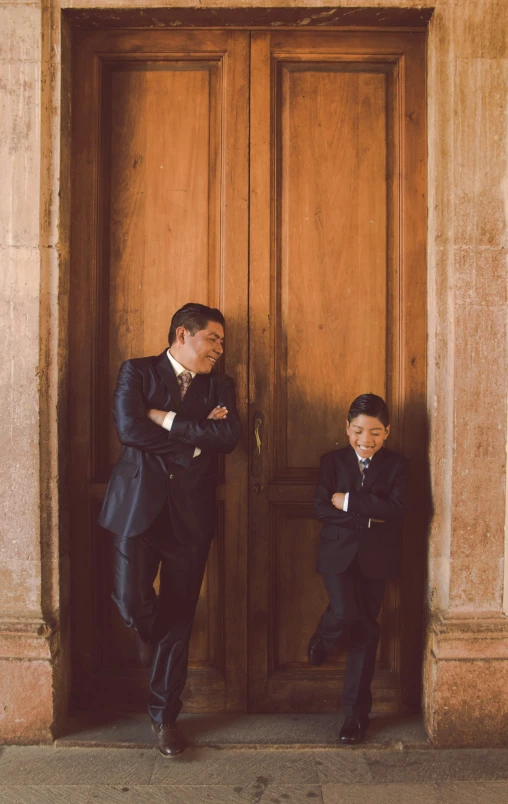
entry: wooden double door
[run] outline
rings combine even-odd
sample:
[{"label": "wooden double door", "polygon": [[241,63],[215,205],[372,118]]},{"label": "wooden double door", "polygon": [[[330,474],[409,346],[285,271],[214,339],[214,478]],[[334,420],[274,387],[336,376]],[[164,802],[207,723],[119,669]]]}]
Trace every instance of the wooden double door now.
[{"label": "wooden double door", "polygon": [[146,699],[146,673],[136,667],[132,633],[124,627],[111,600],[111,542],[95,521],[119,445],[111,421],[111,400],[119,365],[126,358],[160,353],[165,347],[171,314],[186,301],[197,301],[222,308],[227,324],[224,370],[235,378],[244,434],[236,451],[223,461],[217,504],[217,528],[196,617],[186,698],[187,711],[328,712],[339,706],[344,657],[340,652],[318,670],[306,664],[306,645],[327,602],[322,582],[315,570],[319,528],[310,508],[320,455],[346,443],[344,420],[350,400],[367,390],[386,396],[393,415],[391,445],[410,457],[412,468],[411,506],[402,542],[403,578],[389,585],[382,613],[382,632],[374,689],[375,710],[398,711],[419,701],[425,547],[425,233],[426,229],[425,42],[423,32],[318,30],[186,30],[81,32],[73,40],[72,211],[70,333],[70,479],[73,670],[74,697],[78,706],[143,707]]}]

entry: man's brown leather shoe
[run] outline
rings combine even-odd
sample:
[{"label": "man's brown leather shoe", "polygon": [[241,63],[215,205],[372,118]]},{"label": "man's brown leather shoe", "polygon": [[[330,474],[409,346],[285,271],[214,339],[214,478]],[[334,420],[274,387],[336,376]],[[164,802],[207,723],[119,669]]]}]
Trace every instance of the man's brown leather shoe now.
[{"label": "man's brown leather shoe", "polygon": [[176,757],[183,753],[187,745],[186,739],[175,723],[171,724],[152,724],[152,729],[156,735],[159,752],[165,757],[168,758]]}]

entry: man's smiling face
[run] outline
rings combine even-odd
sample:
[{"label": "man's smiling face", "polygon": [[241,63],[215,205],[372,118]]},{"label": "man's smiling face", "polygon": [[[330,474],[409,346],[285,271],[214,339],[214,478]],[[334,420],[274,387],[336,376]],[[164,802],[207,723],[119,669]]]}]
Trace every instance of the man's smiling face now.
[{"label": "man's smiling face", "polygon": [[389,435],[390,425],[386,426],[377,418],[361,414],[350,421],[352,422],[346,422],[350,444],[359,456],[363,458],[370,458],[383,447],[385,441]]},{"label": "man's smiling face", "polygon": [[220,322],[208,321],[205,328],[198,331],[193,335],[183,327],[178,327],[176,331],[176,340],[170,348],[171,353],[185,368],[197,374],[207,374],[211,371],[223,353],[224,330]]}]

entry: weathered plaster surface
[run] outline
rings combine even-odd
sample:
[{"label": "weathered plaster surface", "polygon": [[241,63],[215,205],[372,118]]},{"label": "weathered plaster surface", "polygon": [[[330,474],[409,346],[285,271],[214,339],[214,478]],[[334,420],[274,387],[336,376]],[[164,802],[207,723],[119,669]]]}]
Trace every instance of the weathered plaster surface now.
[{"label": "weathered plaster surface", "polygon": [[[508,4],[503,0],[354,0],[299,3],[285,0],[237,0],[234,7],[308,7],[308,25],[322,17],[322,7],[436,8],[429,29],[428,67],[429,177],[429,393],[430,464],[434,515],[429,539],[429,594],[430,624],[426,654],[424,706],[427,726],[437,744],[495,744],[500,729],[506,734],[508,667],[506,624],[508,576],[506,564],[507,308],[508,119]],[[60,693],[65,698],[66,645],[57,625],[65,617],[68,582],[65,533],[60,476],[65,473],[66,330],[68,273],[68,75],[61,71],[60,9],[131,8],[228,8],[231,1],[98,0],[23,2],[0,0],[0,162],[2,169],[0,196],[1,337],[4,348],[0,369],[0,409],[3,413],[0,479],[0,599],[0,656],[1,700],[8,700],[8,716],[0,716],[0,733],[19,739],[48,735]],[[21,687],[30,693],[30,700],[18,693]]]}]

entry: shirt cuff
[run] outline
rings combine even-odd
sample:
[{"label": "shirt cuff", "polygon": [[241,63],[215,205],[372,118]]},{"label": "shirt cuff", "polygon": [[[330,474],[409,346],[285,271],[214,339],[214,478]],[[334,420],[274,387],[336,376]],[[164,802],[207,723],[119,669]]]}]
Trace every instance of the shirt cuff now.
[{"label": "shirt cuff", "polygon": [[369,518],[368,523],[368,528],[371,528],[371,520],[372,522],[371,518]]},{"label": "shirt cuff", "polygon": [[194,458],[198,457],[201,453],[201,449],[197,447],[196,447],[194,451],[193,458]]},{"label": "shirt cuff", "polygon": [[349,496],[349,492],[347,492],[344,497],[343,508],[342,507],[343,512],[347,512],[348,510]]},{"label": "shirt cuff", "polygon": [[169,431],[172,429],[172,425],[175,417],[176,416],[176,412],[171,411],[167,413],[162,425],[163,428]]}]

